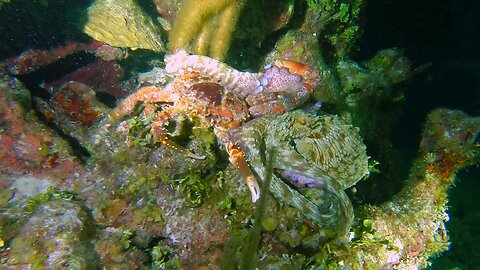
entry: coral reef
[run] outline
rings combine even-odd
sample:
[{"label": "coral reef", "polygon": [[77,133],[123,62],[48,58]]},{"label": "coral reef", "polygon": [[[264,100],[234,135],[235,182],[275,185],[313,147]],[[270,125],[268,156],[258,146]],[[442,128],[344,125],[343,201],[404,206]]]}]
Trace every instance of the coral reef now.
[{"label": "coral reef", "polygon": [[[468,166],[478,164],[480,158],[479,153],[478,137],[480,133],[480,118],[470,117],[462,112],[443,109],[437,109],[429,114],[428,118],[423,130],[419,156],[416,160],[403,190],[390,201],[378,206],[362,206],[355,210],[359,219],[359,230],[355,232],[352,243],[348,250],[338,249],[330,249],[323,265],[330,265],[334,266],[341,262],[345,267],[353,269],[357,268],[378,269],[388,268],[403,269],[422,268],[428,266],[428,258],[443,251],[448,248],[448,239],[444,224],[448,219],[447,210],[447,190],[453,185],[457,171]],[[358,254],[369,254],[364,256]]]},{"label": "coral reef", "polygon": [[48,175],[60,182],[67,178],[76,171],[81,171],[79,160],[75,158],[71,155],[71,147],[57,133],[41,124],[37,116],[31,110],[31,97],[29,92],[20,81],[5,74],[5,70],[0,68],[1,83],[0,100],[0,120],[1,128],[0,141],[2,145],[0,152],[0,170],[2,174],[12,174],[20,176],[26,175],[41,176]]},{"label": "coral reef", "polygon": [[180,49],[187,49],[196,54],[208,55],[216,59],[220,60],[224,59],[229,48],[232,36],[236,23],[245,1],[243,0],[216,0],[212,1],[206,0],[185,0],[176,16],[174,24],[170,32],[168,48],[172,51]]},{"label": "coral reef", "polygon": [[[96,268],[102,263],[113,265],[145,266],[148,262],[150,245],[157,245],[156,250],[176,250],[166,260],[181,260],[183,264],[190,262],[201,262],[200,258],[208,258],[205,247],[220,246],[227,232],[221,213],[214,206],[209,214],[190,208],[192,202],[201,206],[211,193],[211,184],[204,182],[216,180],[215,158],[211,152],[206,160],[192,162],[180,154],[165,148],[152,149],[150,145],[133,147],[123,144],[129,134],[110,129],[107,136],[101,136],[103,129],[88,129],[82,133],[72,131],[72,135],[82,139],[81,143],[89,148],[95,155],[88,164],[82,164],[74,155],[72,149],[48,127],[41,124],[30,107],[23,108],[19,94],[30,100],[29,93],[20,82],[4,74],[2,78],[2,100],[5,104],[2,114],[2,132],[0,137],[6,148],[2,148],[1,173],[2,208],[0,220],[1,228],[0,237],[12,253],[2,249],[2,265],[14,268],[18,265],[17,255],[22,247],[24,253],[33,256],[23,257],[22,265],[57,268],[58,264],[50,264],[54,254],[60,254],[61,263],[73,264],[74,259],[80,266],[94,264]],[[42,209],[52,207],[49,212],[65,213],[62,204],[50,204],[51,199],[72,195],[61,191],[49,191],[47,187],[58,187],[79,194],[74,203],[86,206],[93,217],[95,240],[67,229],[57,236],[59,240],[68,234],[68,240],[78,244],[76,248],[88,247],[88,251],[82,252],[78,259],[73,252],[71,259],[65,257],[63,251],[70,250],[67,244],[62,252],[51,253],[44,251],[43,245],[49,250],[56,238],[39,231],[45,242],[36,246],[18,246],[14,243],[30,243],[21,240],[24,234],[31,233],[34,220],[46,219],[57,222],[61,226],[61,222],[45,215]],[[213,239],[209,232],[199,233],[206,227],[199,227],[191,233],[197,224],[213,224],[211,230],[220,235]],[[213,142],[211,138],[207,145],[197,140],[192,140],[191,148],[210,147]],[[169,162],[152,166],[137,162],[146,158],[153,164],[159,163],[166,156],[170,156]],[[173,239],[158,243],[153,240],[162,235]],[[54,112],[55,118],[71,114],[60,110]],[[54,214],[54,217],[70,222],[71,217]],[[10,230],[9,224],[19,225],[17,230]],[[95,260],[87,259],[88,255],[93,253]],[[183,249],[175,247],[179,240]],[[192,214],[199,216],[194,220],[190,219]],[[155,262],[161,264],[161,257]],[[210,188],[200,189],[201,185]],[[220,254],[211,254],[217,258]],[[195,248],[195,253],[188,252]],[[184,222],[176,223],[183,218]]]},{"label": "coral reef", "polygon": [[[108,96],[120,98],[125,96],[128,89],[121,86],[124,75],[124,69],[116,61],[126,58],[123,50],[97,41],[86,43],[81,43],[74,41],[68,41],[65,45],[47,50],[29,50],[16,57],[9,58],[0,64],[4,75],[8,78],[7,74],[17,76],[28,85],[32,85],[39,92],[46,91],[33,98],[33,103],[47,121],[62,127],[64,132],[76,138],[83,138],[89,128],[106,113],[108,107],[97,99],[96,93],[104,93]],[[71,57],[77,61],[81,61],[83,56],[75,57],[78,53],[86,53],[85,58],[92,57],[93,61],[89,62],[70,73],[58,75],[53,72],[42,78],[38,78],[38,74],[42,74],[42,69],[47,69]],[[30,96],[23,103],[28,109],[31,105]],[[49,101],[40,98],[41,95],[49,95]],[[70,67],[61,67],[62,71],[69,71]],[[56,78],[52,82],[51,78]]]},{"label": "coral reef", "polygon": [[[42,209],[53,207],[50,211],[65,213],[64,205],[86,205],[92,212],[92,217],[75,224],[92,223],[97,225],[95,240],[75,235],[74,225],[69,237],[83,243],[72,250],[79,250],[66,258],[58,248],[58,262],[53,257],[23,256],[23,265],[57,265],[56,262],[82,265],[97,262],[113,265],[145,266],[151,257],[159,265],[193,267],[213,263],[219,265],[224,243],[232,227],[244,233],[251,220],[253,210],[246,191],[230,167],[221,174],[214,168],[218,158],[210,154],[208,160],[192,160],[168,148],[146,144],[127,145],[123,143],[128,136],[141,136],[125,128],[125,124],[134,125],[133,118],[113,126],[93,130],[83,142],[90,145],[95,155],[84,170],[78,166],[58,182],[59,177],[45,160],[38,164],[44,173],[35,175],[29,179],[12,177],[12,173],[19,173],[18,169],[2,161],[2,189],[8,199],[2,206],[4,210],[19,205],[28,205],[13,216],[2,210],[1,218],[2,230],[1,238],[10,251],[2,253],[6,267],[15,267],[19,263],[15,256],[21,247],[26,254],[35,254],[31,246],[23,247],[17,245],[37,219],[50,219]],[[411,266],[425,265],[427,257],[446,248],[446,238],[441,229],[445,218],[446,189],[451,186],[455,171],[478,160],[478,118],[469,118],[462,113],[443,110],[432,112],[426,125],[421,146],[422,152],[403,191],[390,202],[379,206],[361,206],[355,210],[357,218],[350,236],[352,241],[348,248],[330,243],[327,249],[320,249],[325,230],[314,224],[305,223],[296,209],[280,203],[266,193],[267,207],[262,220],[262,238],[259,253],[269,259],[259,262],[259,267],[317,265],[336,267],[341,263],[348,266],[363,265],[368,268],[374,268],[381,263],[401,269]],[[300,125],[314,119],[322,119],[298,111],[280,116],[272,116],[286,125]],[[300,246],[315,251],[315,256],[287,255],[289,248]],[[22,124],[18,118],[4,118],[2,139],[12,130],[11,123]],[[213,141],[192,139],[189,143],[189,148],[212,146]],[[276,122],[263,118],[247,123],[246,127]],[[78,194],[73,197],[71,193],[47,189],[48,186],[61,186]],[[289,115],[297,115],[306,121],[287,122],[282,120]],[[52,236],[45,235],[44,242],[37,248],[48,247]],[[277,146],[276,132],[265,142]],[[22,174],[35,172],[35,167],[24,167]],[[8,230],[7,224],[20,224],[17,230]],[[21,99],[8,101],[21,109]],[[22,85],[18,82],[13,93],[21,93]],[[359,254],[376,254],[371,256],[358,261]],[[4,76],[2,81],[11,83],[16,81]],[[27,183],[36,183],[36,188],[27,188]],[[329,196],[317,190],[312,195]],[[25,113],[23,109],[11,113],[21,115]],[[207,138],[196,131],[196,138]],[[55,215],[57,224],[62,216]],[[390,234],[393,227],[398,234]],[[161,242],[155,237],[166,237]],[[191,172],[204,172],[196,176]],[[327,118],[323,121],[340,121]],[[35,135],[37,129],[29,129]],[[295,141],[301,144],[302,137]],[[196,208],[191,208],[190,200]],[[95,253],[90,249],[95,245]],[[29,94],[23,91],[26,99]],[[43,253],[41,248],[36,253]],[[55,142],[56,147],[62,144]]]},{"label": "coral reef", "polygon": [[[97,268],[100,262],[98,256],[91,247],[88,241],[79,242],[78,239],[91,239],[95,232],[91,218],[86,210],[82,205],[64,198],[47,200],[36,206],[34,212],[16,233],[16,237],[9,243],[9,248],[3,252],[2,257],[8,258],[8,262],[7,266],[19,269],[31,267],[41,267],[55,269],[66,267],[70,267],[78,269],[90,269]],[[33,260],[35,264],[30,264]]]},{"label": "coral reef", "polygon": [[[45,50],[31,50],[0,63],[0,250],[0,263],[5,269],[57,268],[180,269],[254,267],[261,269],[411,269],[427,266],[428,258],[448,248],[448,236],[445,230],[447,191],[453,185],[456,171],[479,162],[480,119],[442,108],[431,112],[424,127],[419,155],[402,190],[382,203],[370,204],[357,200],[363,178],[375,169],[366,152],[382,164],[394,163],[388,149],[388,133],[403,98],[400,87],[412,74],[409,63],[398,48],[383,50],[365,63],[356,63],[350,60],[360,33],[359,14],[363,1],[308,1],[303,10],[297,1],[259,1],[251,4],[243,1],[157,1],[157,9],[164,17],[161,22],[152,21],[136,1],[97,0],[88,9],[89,20],[84,28],[95,38],[115,46],[164,51],[160,23],[168,32],[168,23],[173,23],[169,46],[172,51],[162,63],[151,61],[152,70],[144,74],[128,73],[129,83],[123,82],[126,54],[127,49],[113,47],[97,41],[82,43],[75,41]],[[264,61],[271,64],[256,72],[241,71],[221,62],[230,46],[231,35],[244,4],[249,11],[258,6],[276,8],[264,14],[270,23],[254,34],[252,48],[256,48],[269,31],[278,30],[275,47]],[[30,77],[84,51],[94,60],[54,78],[46,76],[34,81]],[[255,204],[242,178],[259,180],[260,198]],[[112,110],[99,95],[106,92],[117,98],[133,93]],[[388,193],[388,173],[381,168],[384,183],[371,176],[367,182],[377,182],[381,193]],[[242,26],[263,19],[245,18]],[[189,55],[184,49],[214,56]],[[225,152],[220,150],[219,144],[226,144],[231,163]],[[196,8],[195,16],[188,18],[185,14]],[[292,18],[296,20],[300,25],[288,25]],[[239,36],[248,30],[236,28]]]}]

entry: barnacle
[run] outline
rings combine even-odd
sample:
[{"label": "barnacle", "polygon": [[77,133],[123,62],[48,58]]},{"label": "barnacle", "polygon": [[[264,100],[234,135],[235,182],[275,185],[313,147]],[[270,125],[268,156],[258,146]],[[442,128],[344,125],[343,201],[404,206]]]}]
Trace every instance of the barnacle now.
[{"label": "barnacle", "polygon": [[[262,181],[266,177],[265,162],[268,158],[264,150],[273,147],[277,150],[273,162],[273,166],[278,175],[273,177],[269,187],[271,192],[279,201],[297,208],[308,218],[314,221],[340,238],[345,237],[353,220],[353,212],[351,202],[343,190],[351,186],[368,174],[368,157],[366,153],[366,147],[363,143],[357,129],[346,123],[336,116],[329,115],[317,116],[299,110],[288,112],[284,114],[267,116],[252,120],[236,130],[234,135],[243,151],[247,153],[247,157],[253,169]],[[318,187],[295,189],[283,181],[280,177],[290,180],[305,187]]]}]

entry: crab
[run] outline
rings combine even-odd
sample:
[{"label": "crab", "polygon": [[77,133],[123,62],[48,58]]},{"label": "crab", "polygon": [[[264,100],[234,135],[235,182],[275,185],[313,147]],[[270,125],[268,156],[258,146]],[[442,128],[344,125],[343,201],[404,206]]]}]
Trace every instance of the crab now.
[{"label": "crab", "polygon": [[[200,126],[212,128],[215,135],[225,147],[228,153],[230,162],[235,166],[251,192],[252,202],[256,202],[260,195],[260,189],[256,179],[250,168],[243,152],[233,138],[231,131],[252,119],[271,114],[279,114],[302,105],[308,98],[316,83],[313,74],[318,74],[314,69],[298,63],[279,66],[275,65],[266,66],[264,73],[254,73],[238,71],[219,61],[205,56],[191,55],[181,50],[165,57],[165,72],[174,79],[164,85],[152,85],[143,87],[122,101],[110,114],[110,119],[114,122],[132,113],[139,103],[143,103],[145,114],[156,113],[150,130],[155,140],[188,156],[195,159],[202,159],[206,157],[195,153],[172,141],[173,134],[167,130],[168,124],[173,120],[184,118],[191,120],[197,119]],[[305,74],[309,75],[308,80],[304,80],[303,76],[290,70],[290,66],[295,66]]]}]

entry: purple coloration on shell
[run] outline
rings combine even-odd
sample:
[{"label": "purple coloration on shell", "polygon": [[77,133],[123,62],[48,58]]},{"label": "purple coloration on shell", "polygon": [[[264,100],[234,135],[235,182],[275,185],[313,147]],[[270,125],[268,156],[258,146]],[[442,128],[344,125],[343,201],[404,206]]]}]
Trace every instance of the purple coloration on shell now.
[{"label": "purple coloration on shell", "polygon": [[276,66],[272,66],[272,67],[266,70],[260,80],[261,82],[265,81],[269,84],[264,85],[264,89],[268,92],[277,92],[290,91],[303,88],[303,79],[300,75],[291,73],[285,68],[280,68]]},{"label": "purple coloration on shell", "polygon": [[298,187],[309,187],[324,188],[325,186],[325,182],[324,182],[320,179],[315,179],[295,172],[288,170],[276,169],[275,172],[284,179],[289,181],[292,184]]}]

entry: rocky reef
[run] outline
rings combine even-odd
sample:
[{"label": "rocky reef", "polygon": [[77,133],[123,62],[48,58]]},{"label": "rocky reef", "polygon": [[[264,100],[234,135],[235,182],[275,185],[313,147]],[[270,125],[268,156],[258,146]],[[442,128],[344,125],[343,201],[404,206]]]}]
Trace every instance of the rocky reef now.
[{"label": "rocky reef", "polygon": [[[389,135],[396,117],[402,109],[403,87],[413,73],[410,63],[399,48],[384,49],[362,64],[350,59],[361,32],[359,18],[364,3],[360,0],[336,1],[201,1],[201,9],[191,1],[155,1],[146,6],[143,2],[97,0],[84,10],[87,19],[80,28],[94,39],[87,42],[75,40],[47,49],[33,49],[0,61],[0,263],[7,269],[255,269],[417,269],[427,266],[430,258],[448,248],[448,234],[445,228],[448,190],[454,186],[456,172],[480,161],[480,119],[455,110],[439,109],[430,112],[424,124],[419,151],[401,191],[376,204],[356,200],[355,185],[363,181],[378,181],[377,192],[392,193],[388,188],[394,162]],[[52,66],[71,58],[78,61],[77,54],[92,60],[56,77],[47,74]],[[253,204],[250,180],[258,184],[259,199]],[[268,8],[263,18],[252,17],[250,12]],[[152,50],[157,53],[138,54],[134,49]],[[0,9],[16,4],[3,0]],[[152,20],[151,11],[158,12],[158,20]],[[246,29],[253,29],[250,37],[245,36]],[[272,44],[267,52],[263,42]],[[148,68],[134,66],[147,63]],[[239,51],[245,55],[233,57]]]}]

